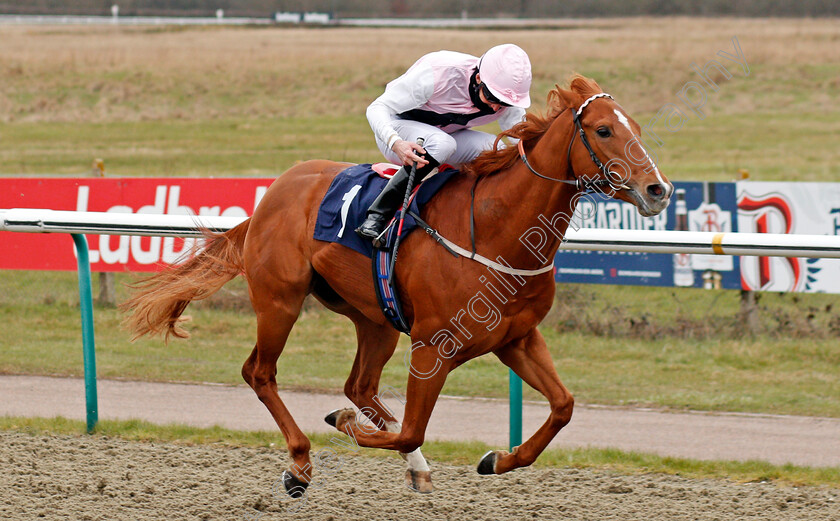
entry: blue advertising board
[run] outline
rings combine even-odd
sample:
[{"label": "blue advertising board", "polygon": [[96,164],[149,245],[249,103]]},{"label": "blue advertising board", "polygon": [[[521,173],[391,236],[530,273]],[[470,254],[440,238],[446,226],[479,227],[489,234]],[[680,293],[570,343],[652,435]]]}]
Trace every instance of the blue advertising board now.
[{"label": "blue advertising board", "polygon": [[[559,282],[654,286],[684,286],[703,287],[705,274],[707,283],[719,288],[741,289],[740,258],[734,257],[703,259],[710,256],[626,252],[582,251],[561,251],[555,256],[556,278]],[[639,230],[673,230],[684,229],[700,231],[737,231],[737,204],[736,183],[676,182],[672,204],[660,215],[648,218],[641,216],[634,205],[595,194],[579,203],[572,221],[581,228],[597,228]],[[677,194],[684,194],[685,205],[676,204]],[[682,205],[683,219],[678,219],[678,209]],[[680,264],[690,266],[680,271]]]},{"label": "blue advertising board", "polygon": [[[840,183],[770,182],[741,181],[725,183],[677,182],[668,210],[652,218],[641,217],[633,205],[596,194],[581,200],[571,221],[575,227],[638,230],[675,230],[785,234],[840,235]],[[561,249],[555,257],[556,280],[560,282],[655,286],[677,286],[751,290],[751,291],[840,293],[840,259],[819,258],[737,257],[722,255],[703,255],[568,251]]]}]

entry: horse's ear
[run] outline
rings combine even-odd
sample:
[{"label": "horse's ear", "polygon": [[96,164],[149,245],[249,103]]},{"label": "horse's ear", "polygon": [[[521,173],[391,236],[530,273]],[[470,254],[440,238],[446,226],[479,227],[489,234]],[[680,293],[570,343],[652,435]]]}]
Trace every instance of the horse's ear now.
[{"label": "horse's ear", "polygon": [[588,78],[576,73],[570,81],[570,90],[571,90],[579,94],[584,98],[603,92],[601,88],[594,79]]},{"label": "horse's ear", "polygon": [[582,99],[580,95],[572,91],[563,89],[555,84],[556,88],[549,93],[548,104],[554,108],[558,112],[559,112],[567,108],[575,109],[582,103]]}]

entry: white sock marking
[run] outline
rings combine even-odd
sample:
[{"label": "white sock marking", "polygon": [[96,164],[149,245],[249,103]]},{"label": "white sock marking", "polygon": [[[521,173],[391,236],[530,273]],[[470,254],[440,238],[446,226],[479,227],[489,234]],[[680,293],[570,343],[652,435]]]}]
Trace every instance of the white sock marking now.
[{"label": "white sock marking", "polygon": [[[417,471],[429,471],[430,469],[419,448],[409,453],[405,454],[409,469]],[[399,433],[401,429],[401,424],[396,422],[385,422],[386,431],[394,433]]]}]

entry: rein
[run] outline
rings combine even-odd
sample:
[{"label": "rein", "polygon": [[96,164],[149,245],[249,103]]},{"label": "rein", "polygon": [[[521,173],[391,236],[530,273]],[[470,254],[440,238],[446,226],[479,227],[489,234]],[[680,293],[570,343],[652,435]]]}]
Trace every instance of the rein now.
[{"label": "rein", "polygon": [[[521,159],[530,172],[543,179],[555,182],[574,185],[577,190],[590,190],[606,194],[604,187],[613,185],[609,179],[590,180],[586,175],[582,181],[574,172],[571,163],[571,150],[576,137],[579,133],[581,140],[595,165],[602,174],[608,175],[609,173],[594,151],[580,123],[580,116],[585,107],[595,99],[603,97],[613,99],[611,95],[604,93],[598,93],[588,98],[576,111],[572,117],[577,131],[573,133],[567,151],[568,170],[573,176],[573,180],[553,178],[539,173],[532,166],[527,159],[522,140],[519,140],[517,144]],[[629,189],[626,185],[622,184],[618,188]]]},{"label": "rein", "polygon": [[[607,176],[609,173],[592,148],[580,122],[580,116],[585,107],[595,99],[603,97],[613,99],[611,95],[603,92],[589,97],[577,110],[573,115],[573,119],[576,129],[569,143],[567,154],[568,168],[575,180],[559,179],[541,174],[534,169],[527,159],[522,139],[518,141],[518,147],[522,161],[531,173],[543,179],[555,182],[574,185],[577,190],[590,190],[607,194],[603,187],[613,185],[608,179],[591,180],[585,175],[583,180],[575,175],[571,163],[571,151],[575,138],[579,134],[582,142],[586,148],[593,162],[600,172]],[[413,212],[409,212],[418,224],[422,228],[439,244],[455,257],[460,256],[473,260],[491,268],[498,272],[518,276],[534,276],[546,273],[554,269],[553,262],[541,268],[534,270],[517,269],[493,261],[476,253],[474,226],[474,208],[475,186],[471,190],[470,217],[470,234],[472,251],[468,251],[442,236],[434,229]],[[629,189],[628,185],[623,184],[618,188]]]},{"label": "rein", "polygon": [[493,261],[473,251],[468,251],[442,236],[438,232],[412,211],[407,212],[413,217],[420,227],[451,254],[456,257],[461,256],[473,260],[493,269],[498,272],[516,276],[535,276],[554,270],[553,262],[541,268],[534,270],[529,270],[513,268]]}]

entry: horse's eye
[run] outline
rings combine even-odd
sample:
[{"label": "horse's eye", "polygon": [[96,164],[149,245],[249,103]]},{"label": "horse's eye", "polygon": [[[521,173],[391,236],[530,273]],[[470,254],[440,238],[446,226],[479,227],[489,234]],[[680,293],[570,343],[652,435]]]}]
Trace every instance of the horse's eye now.
[{"label": "horse's eye", "polygon": [[603,127],[603,126],[596,129],[596,133],[601,137],[603,138],[607,138],[611,136],[611,134],[610,130],[606,127]]}]

